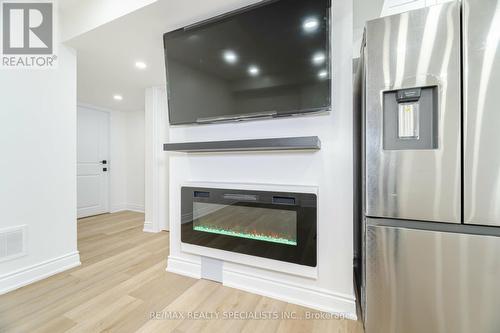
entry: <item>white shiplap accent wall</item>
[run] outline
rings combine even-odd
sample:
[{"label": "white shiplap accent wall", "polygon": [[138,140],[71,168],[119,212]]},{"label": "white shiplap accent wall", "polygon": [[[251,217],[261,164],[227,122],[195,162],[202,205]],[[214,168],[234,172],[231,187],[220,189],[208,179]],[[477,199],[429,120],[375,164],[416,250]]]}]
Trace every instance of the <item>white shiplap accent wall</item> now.
[{"label": "white shiplap accent wall", "polygon": [[307,277],[286,273],[279,267],[290,264],[273,262],[274,270],[263,268],[259,260],[243,257],[238,260],[223,262],[223,284],[329,312],[340,312],[351,318],[357,317],[353,284],[353,151],[352,82],[352,63],[353,9],[351,0],[337,0],[332,2],[332,49],[333,69],[332,112],[328,114],[281,119],[198,126],[171,126],[169,130],[170,142],[202,141],[304,136],[319,136],[322,142],[322,150],[315,152],[247,152],[194,154],[170,153],[169,186],[170,254],[167,270],[197,278],[201,278],[201,256],[183,252],[180,240],[180,189],[183,184],[190,182],[248,183],[313,186],[318,188],[318,262],[317,275]]}]

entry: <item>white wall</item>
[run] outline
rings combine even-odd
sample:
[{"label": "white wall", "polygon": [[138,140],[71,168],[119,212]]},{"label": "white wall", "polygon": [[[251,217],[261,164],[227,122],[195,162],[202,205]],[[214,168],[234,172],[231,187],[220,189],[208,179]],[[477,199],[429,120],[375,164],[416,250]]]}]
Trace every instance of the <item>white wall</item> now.
[{"label": "white wall", "polygon": [[76,217],[76,54],[71,50],[59,44],[58,55],[58,68],[49,70],[3,70],[0,74],[0,148],[2,155],[0,162],[0,228],[22,225],[27,225],[27,255],[14,260],[0,263],[0,294],[66,269],[80,264],[77,248]]},{"label": "white wall", "polygon": [[111,178],[110,193],[111,211],[115,212],[123,210],[131,210],[144,212],[144,111],[111,111],[110,123],[111,143],[110,141],[111,150],[110,162]]},{"label": "white wall", "polygon": [[110,202],[110,212],[116,212],[126,210],[132,210],[142,212],[144,211],[144,202],[145,172],[144,168],[145,160],[145,128],[144,111],[119,111],[103,109],[98,107],[81,104],[77,107],[79,112],[84,112],[89,109],[94,109],[110,113],[110,154],[109,158],[110,180],[109,194]]},{"label": "white wall", "polygon": [[123,210],[131,210],[144,212],[144,201],[145,173],[144,166],[145,162],[144,115],[144,111],[130,111],[126,112],[114,110],[110,112],[110,135],[111,139],[110,146],[110,171],[111,176],[110,187],[110,206],[111,212],[115,212]]},{"label": "white wall", "polygon": [[[352,318],[357,317],[353,284],[353,189],[352,56],[352,2],[348,0],[335,0],[332,5],[333,30],[332,35],[333,82],[332,101],[333,112],[325,115],[215,125],[170,127],[170,142],[177,142],[318,135],[322,142],[322,149],[317,152],[275,152],[186,154],[180,153],[170,154],[170,255],[167,270],[196,277],[200,277],[200,257],[181,251],[180,234],[180,187],[187,182],[219,182],[275,184],[317,186],[319,190],[318,203],[318,267],[316,280],[250,266],[257,263],[247,258],[239,260],[245,264],[224,262],[223,284],[327,311],[347,313]],[[274,267],[292,264],[280,263]]]},{"label": "white wall", "polygon": [[63,27],[63,31],[62,40],[65,41],[96,28],[157,1],[158,0],[87,0],[83,1],[79,0],[66,0],[59,3],[61,12],[61,23]]},{"label": "white wall", "polygon": [[127,209],[127,147],[126,143],[127,139],[127,119],[124,112],[116,111],[110,111],[110,154],[109,158],[110,162],[109,169],[110,167],[110,208],[111,212],[121,211]]},{"label": "white wall", "polygon": [[126,129],[127,141],[126,139],[127,175],[126,200],[128,209],[140,211],[144,211],[145,199],[145,115],[144,111],[128,111],[126,115],[127,124]]},{"label": "white wall", "polygon": [[[360,58],[360,51],[365,25],[367,21],[380,17],[382,9],[384,5],[385,1],[383,0],[354,0],[353,3],[353,58]],[[409,0],[403,0],[407,2]]]}]

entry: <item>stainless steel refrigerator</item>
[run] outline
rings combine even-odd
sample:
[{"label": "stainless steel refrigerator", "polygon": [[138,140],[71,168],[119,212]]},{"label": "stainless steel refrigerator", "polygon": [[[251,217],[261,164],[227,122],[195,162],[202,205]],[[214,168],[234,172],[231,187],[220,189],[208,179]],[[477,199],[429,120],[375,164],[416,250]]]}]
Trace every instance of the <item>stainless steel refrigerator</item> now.
[{"label": "stainless steel refrigerator", "polygon": [[461,2],[451,2],[367,22],[361,62],[362,130],[362,242],[363,248],[361,288],[363,313],[367,333],[500,332],[500,22],[500,0],[465,0]]}]

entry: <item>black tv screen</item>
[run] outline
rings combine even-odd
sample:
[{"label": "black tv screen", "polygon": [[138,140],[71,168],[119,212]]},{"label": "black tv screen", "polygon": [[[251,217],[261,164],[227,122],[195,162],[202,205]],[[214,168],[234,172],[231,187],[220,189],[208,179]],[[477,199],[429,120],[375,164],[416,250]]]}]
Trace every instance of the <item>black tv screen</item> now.
[{"label": "black tv screen", "polygon": [[217,18],[164,34],[170,124],[209,123],[219,121],[250,119],[258,117],[277,117],[303,113],[329,110],[331,96],[329,27],[330,23],[330,0],[278,0],[261,3]]}]

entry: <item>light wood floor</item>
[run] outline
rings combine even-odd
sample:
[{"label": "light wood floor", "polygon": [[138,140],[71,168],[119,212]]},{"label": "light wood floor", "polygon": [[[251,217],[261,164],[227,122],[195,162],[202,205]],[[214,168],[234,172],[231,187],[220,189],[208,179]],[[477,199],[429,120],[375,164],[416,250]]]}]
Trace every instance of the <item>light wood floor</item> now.
[{"label": "light wood floor", "polygon": [[[122,212],[81,219],[78,223],[78,245],[82,262],[81,266],[12,292],[0,297],[0,332],[121,332],[247,332],[338,332],[363,333],[362,326],[359,322],[335,319],[325,320],[306,320],[288,319],[258,320],[227,319],[221,317],[232,313],[249,312],[259,315],[293,315],[297,318],[304,317],[309,309],[230,288],[209,281],[193,279],[166,272],[166,258],[168,254],[168,233],[150,234],[142,232],[144,217],[142,213]],[[194,313],[208,317],[219,313],[220,319],[197,319],[187,318]],[[150,319],[151,312],[158,312],[159,319]]]}]

